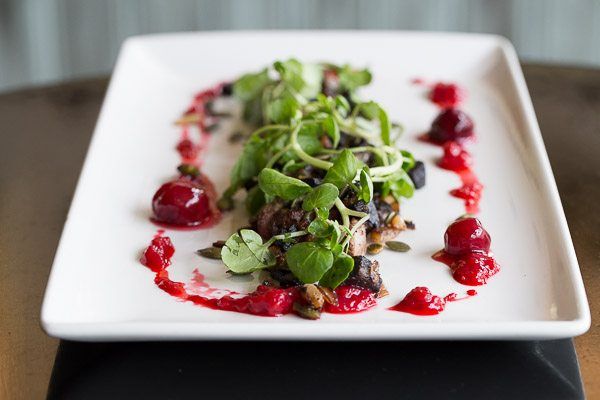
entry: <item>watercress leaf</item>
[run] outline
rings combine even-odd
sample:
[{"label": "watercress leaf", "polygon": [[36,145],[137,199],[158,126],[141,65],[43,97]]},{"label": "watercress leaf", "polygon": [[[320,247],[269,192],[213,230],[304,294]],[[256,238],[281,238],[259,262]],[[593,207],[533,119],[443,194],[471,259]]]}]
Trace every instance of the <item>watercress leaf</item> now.
[{"label": "watercress leaf", "polygon": [[306,166],[306,162],[299,162],[295,160],[289,160],[283,165],[282,170],[282,172],[287,175],[291,174],[296,171],[305,166]]},{"label": "watercress leaf", "polygon": [[350,256],[344,253],[340,253],[336,258],[334,263],[332,267],[325,273],[319,282],[320,285],[334,289],[347,279],[350,274],[354,268],[354,259]]},{"label": "watercress leaf", "polygon": [[384,144],[390,146],[391,142],[390,136],[391,126],[387,113],[382,107],[379,107],[378,115],[380,124],[381,135],[381,139]]},{"label": "watercress leaf", "polygon": [[362,166],[362,162],[359,161],[350,150],[344,149],[335,160],[332,167],[328,170],[324,179],[324,183],[331,183],[341,189],[353,181],[356,176],[357,172]]},{"label": "watercress leaf", "polygon": [[338,111],[343,117],[347,116],[351,108],[350,104],[346,98],[343,96],[340,95],[336,96],[335,101],[336,107]]},{"label": "watercress leaf", "polygon": [[346,65],[341,68],[338,74],[340,86],[348,90],[352,91],[356,89],[361,86],[367,85],[371,82],[372,78],[370,71],[366,69],[358,70],[352,69],[350,66]]},{"label": "watercress leaf", "polygon": [[414,192],[414,187],[412,181],[408,178],[403,178],[390,182],[390,190],[393,195],[398,199],[401,197],[409,198],[413,196]]},{"label": "watercress leaf", "polygon": [[263,191],[261,190],[259,186],[254,186],[248,193],[245,202],[246,208],[248,212],[251,216],[254,216],[266,202],[265,195]]},{"label": "watercress leaf", "polygon": [[326,237],[330,235],[333,227],[324,220],[316,218],[308,225],[307,231],[314,236],[319,238]]},{"label": "watercress leaf", "polygon": [[248,273],[274,265],[275,261],[267,246],[263,245],[262,239],[259,234],[251,230],[243,229],[230,236],[221,251],[221,257],[226,266],[232,271],[236,273]]},{"label": "watercress leaf", "polygon": [[332,139],[333,143],[333,148],[337,148],[340,140],[340,133],[339,126],[333,116],[329,116],[323,120],[322,125],[324,130],[328,136]]},{"label": "watercress leaf", "polygon": [[339,195],[339,191],[337,187],[330,183],[323,183],[312,190],[306,197],[303,202],[303,209],[306,211],[310,211],[316,208],[331,208]]},{"label": "watercress leaf", "polygon": [[267,151],[266,152],[265,142],[257,140],[250,140],[245,145],[242,153],[236,162],[231,172],[230,178],[231,180],[231,187],[237,188],[244,184],[247,181],[257,176],[262,168],[266,165],[267,161],[266,157]]},{"label": "watercress leaf", "polygon": [[292,246],[286,254],[286,259],[288,266],[292,272],[298,279],[304,283],[313,283],[318,282],[327,271],[332,267],[333,261],[333,255],[331,251],[313,242],[302,242]]},{"label": "watercress leaf", "polygon": [[329,209],[327,208],[318,208],[316,211],[317,217],[324,220],[328,219],[329,215]]},{"label": "watercress leaf", "polygon": [[242,76],[235,82],[233,87],[234,95],[242,100],[247,101],[252,99],[258,96],[264,88],[270,81],[267,68],[257,73],[249,73]]},{"label": "watercress leaf", "polygon": [[297,101],[294,97],[290,96],[286,96],[281,98],[276,99],[268,103],[267,107],[267,115],[270,121],[273,121],[274,123],[287,124],[293,119],[294,119],[299,109],[299,105]]},{"label": "watercress leaf", "polygon": [[261,190],[268,195],[277,196],[285,200],[293,200],[305,194],[309,193],[312,189],[309,185],[296,178],[287,176],[273,169],[265,168],[260,173],[258,179],[259,185]]},{"label": "watercress leaf", "polygon": [[370,202],[373,196],[373,183],[369,175],[365,169],[362,169],[360,173],[361,192],[360,195],[361,199],[368,203]]}]

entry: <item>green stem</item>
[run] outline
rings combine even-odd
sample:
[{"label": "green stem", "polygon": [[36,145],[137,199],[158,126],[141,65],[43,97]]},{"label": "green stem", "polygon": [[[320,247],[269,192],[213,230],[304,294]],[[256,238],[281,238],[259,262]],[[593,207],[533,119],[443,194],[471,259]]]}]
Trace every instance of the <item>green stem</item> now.
[{"label": "green stem", "polygon": [[251,135],[252,136],[258,136],[263,133],[272,130],[282,130],[287,129],[290,127],[286,125],[277,124],[273,124],[271,125],[266,125],[254,131]]},{"label": "green stem", "polygon": [[268,247],[278,240],[284,240],[307,235],[310,233],[306,231],[295,231],[297,232],[293,232],[284,234],[276,235],[270,238],[263,246]]},{"label": "green stem", "polygon": [[303,123],[299,123],[292,132],[290,139],[290,143],[298,157],[307,163],[315,167],[322,169],[327,170],[333,166],[333,163],[313,157],[306,153],[302,148],[298,142],[298,134]]},{"label": "green stem", "polygon": [[272,167],[277,161],[280,157],[281,157],[292,148],[292,144],[289,144],[286,146],[278,152],[272,157],[271,158],[266,165],[265,168],[272,168]]}]

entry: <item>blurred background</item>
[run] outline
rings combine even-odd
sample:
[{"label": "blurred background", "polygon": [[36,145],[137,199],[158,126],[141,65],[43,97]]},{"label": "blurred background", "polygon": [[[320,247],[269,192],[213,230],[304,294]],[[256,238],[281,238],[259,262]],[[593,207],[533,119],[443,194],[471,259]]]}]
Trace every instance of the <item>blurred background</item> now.
[{"label": "blurred background", "polygon": [[592,66],[600,66],[600,0],[169,0],[0,0],[0,91],[9,91],[17,88],[110,73],[121,43],[127,36],[151,33],[198,30],[263,29],[386,29],[479,32],[500,34],[507,37],[514,43],[523,61]]}]

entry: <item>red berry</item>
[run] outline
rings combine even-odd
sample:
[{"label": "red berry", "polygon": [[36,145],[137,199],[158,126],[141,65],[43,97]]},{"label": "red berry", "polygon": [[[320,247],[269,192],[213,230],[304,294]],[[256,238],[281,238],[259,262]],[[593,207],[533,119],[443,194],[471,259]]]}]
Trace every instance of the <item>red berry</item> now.
[{"label": "red berry", "polygon": [[152,202],[152,206],[154,217],[156,221],[172,225],[188,227],[199,225],[206,220],[211,217],[211,212],[209,198],[202,185],[195,181],[192,181],[186,178],[180,178],[174,181],[166,183],[160,187],[154,196]]},{"label": "red berry", "polygon": [[429,134],[430,139],[438,143],[444,143],[450,141],[462,142],[474,136],[474,125],[470,117],[464,112],[454,108],[450,108],[442,111],[433,122]]},{"label": "red berry", "polygon": [[472,165],[472,159],[469,153],[464,149],[456,142],[446,142],[443,147],[444,153],[438,164],[442,168],[454,171],[459,171],[464,170],[468,168]]},{"label": "red berry", "polygon": [[474,252],[486,253],[490,250],[491,239],[489,234],[482,226],[480,222],[477,218],[463,218],[451,224],[447,229],[444,236],[445,246],[445,251],[452,255],[462,255]]}]

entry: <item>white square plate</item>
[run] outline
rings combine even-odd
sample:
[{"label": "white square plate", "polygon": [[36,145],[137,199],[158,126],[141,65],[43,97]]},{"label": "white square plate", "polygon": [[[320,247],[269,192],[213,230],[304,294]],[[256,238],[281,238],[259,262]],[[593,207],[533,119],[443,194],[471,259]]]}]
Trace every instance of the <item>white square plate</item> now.
[{"label": "white square plate", "polygon": [[[130,38],[123,46],[100,116],[54,262],[42,310],[42,326],[52,336],[82,340],[213,339],[540,339],[568,337],[584,333],[590,325],[590,314],[573,246],[527,89],[513,47],[503,38],[485,35],[378,32],[287,32],[189,33]],[[330,61],[371,67],[375,80],[362,94],[384,104],[393,119],[402,122],[407,130],[399,144],[427,163],[428,185],[403,205],[403,215],[416,222],[417,230],[400,234],[414,249],[406,254],[384,252],[379,255],[382,276],[390,293],[373,311],[352,315],[325,315],[317,322],[290,316],[271,318],[216,311],[176,301],[153,285],[153,274],[137,260],[157,228],[148,221],[151,197],[160,184],[173,176],[179,157],[173,149],[179,133],[173,123],[200,89],[288,57],[309,61]],[[441,150],[415,138],[427,129],[439,110],[425,99],[424,88],[410,84],[411,77],[459,82],[470,94],[463,107],[475,122],[479,141],[472,146],[476,172],[486,187],[479,217],[492,236],[492,248],[503,269],[474,298],[450,304],[442,314],[426,318],[387,310],[415,286],[429,286],[435,294],[462,293],[468,288],[453,281],[447,268],[429,257],[443,246],[443,233],[448,224],[464,212],[462,202],[447,195],[458,183],[458,177],[433,165]],[[214,229],[189,232],[168,232],[177,249],[170,272],[176,280],[189,280],[194,268],[201,270],[213,286],[249,291],[256,283],[229,279],[220,263],[199,258],[193,251],[225,237],[247,221],[241,210],[228,215]],[[221,192],[228,185],[228,174],[241,146],[228,144],[225,132],[215,134],[205,155],[205,170]]]}]

